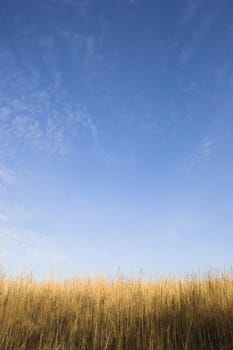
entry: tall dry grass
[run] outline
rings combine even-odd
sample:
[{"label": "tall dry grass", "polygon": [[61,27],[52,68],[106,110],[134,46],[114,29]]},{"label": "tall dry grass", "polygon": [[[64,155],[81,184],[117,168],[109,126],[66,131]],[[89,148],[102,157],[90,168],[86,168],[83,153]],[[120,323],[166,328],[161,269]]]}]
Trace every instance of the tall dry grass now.
[{"label": "tall dry grass", "polygon": [[176,280],[159,281],[155,282],[142,280],[128,280],[120,277],[112,283],[103,278],[82,280],[74,279],[63,283],[59,283],[53,280],[41,282],[37,282],[31,277],[23,279],[12,280],[2,277],[0,281],[0,350],[71,350],[78,349],[113,350],[117,349],[142,350],[177,350],[186,349],[190,350],[233,349],[233,277],[225,275],[214,275],[203,278],[188,278],[182,281]]}]

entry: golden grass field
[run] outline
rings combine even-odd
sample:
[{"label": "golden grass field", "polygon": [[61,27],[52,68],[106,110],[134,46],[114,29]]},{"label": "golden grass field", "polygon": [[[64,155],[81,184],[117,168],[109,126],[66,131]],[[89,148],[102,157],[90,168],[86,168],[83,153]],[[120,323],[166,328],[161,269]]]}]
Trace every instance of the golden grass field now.
[{"label": "golden grass field", "polygon": [[47,281],[37,282],[31,277],[11,280],[3,276],[0,280],[0,350],[90,350],[113,350],[118,349],[141,350],[188,349],[192,350],[225,349],[233,349],[233,279],[231,275],[221,274],[215,275],[211,274],[201,278],[193,277],[188,277],[182,280],[168,280],[148,281],[141,279],[133,280],[120,277],[111,282],[104,278],[75,279],[59,283],[52,279]]}]

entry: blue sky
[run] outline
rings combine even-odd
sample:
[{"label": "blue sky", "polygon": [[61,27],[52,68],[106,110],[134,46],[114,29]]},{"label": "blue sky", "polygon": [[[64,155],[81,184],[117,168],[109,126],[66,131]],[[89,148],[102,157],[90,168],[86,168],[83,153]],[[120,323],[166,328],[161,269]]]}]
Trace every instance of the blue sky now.
[{"label": "blue sky", "polygon": [[2,0],[0,6],[0,264],[9,275],[33,271],[36,277],[55,273],[59,276],[83,275],[100,272],[113,275],[118,271],[130,276],[137,275],[141,269],[146,275],[155,276],[177,275],[212,268],[228,268],[232,265],[233,225],[233,97],[233,3],[229,0],[218,1],[192,0],[171,1],[121,0],[46,0],[42,1],[22,0]]}]

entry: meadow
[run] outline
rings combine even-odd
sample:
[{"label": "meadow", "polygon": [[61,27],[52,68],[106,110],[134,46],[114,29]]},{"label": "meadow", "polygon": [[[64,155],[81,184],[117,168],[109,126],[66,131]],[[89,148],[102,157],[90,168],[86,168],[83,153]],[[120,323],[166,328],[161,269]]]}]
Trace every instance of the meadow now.
[{"label": "meadow", "polygon": [[44,281],[37,281],[31,276],[23,278],[10,279],[4,276],[0,277],[0,350],[7,350],[153,350],[196,350],[233,349],[233,279],[232,274],[220,273],[201,276],[189,276],[179,280],[159,280],[127,279],[119,275],[113,282],[104,277],[80,279],[76,278],[61,282],[51,279]]}]

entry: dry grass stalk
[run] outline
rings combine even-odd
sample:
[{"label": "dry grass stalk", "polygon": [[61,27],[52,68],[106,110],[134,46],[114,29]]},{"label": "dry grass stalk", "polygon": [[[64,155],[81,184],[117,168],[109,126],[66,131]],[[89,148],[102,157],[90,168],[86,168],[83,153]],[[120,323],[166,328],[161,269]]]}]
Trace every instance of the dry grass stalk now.
[{"label": "dry grass stalk", "polygon": [[120,276],[114,283],[103,278],[93,279],[75,279],[62,283],[52,280],[41,282],[37,282],[30,277],[24,279],[10,280],[3,276],[0,280],[0,350],[153,350],[196,350],[233,349],[233,277],[225,275],[210,275],[203,279],[189,278],[182,281],[171,280],[152,282],[140,280],[127,280]]}]

